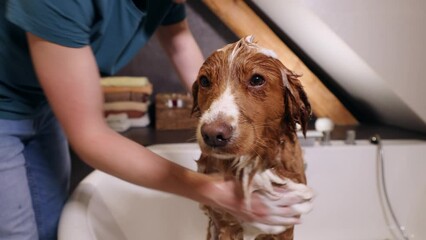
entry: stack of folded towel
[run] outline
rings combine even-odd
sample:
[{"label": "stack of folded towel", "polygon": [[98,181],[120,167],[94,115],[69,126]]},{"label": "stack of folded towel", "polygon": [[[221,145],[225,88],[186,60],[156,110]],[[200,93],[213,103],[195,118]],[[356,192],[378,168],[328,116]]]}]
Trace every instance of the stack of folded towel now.
[{"label": "stack of folded towel", "polygon": [[104,113],[109,126],[116,131],[121,132],[125,131],[131,127],[146,127],[150,122],[147,110],[150,102],[149,100],[153,90],[150,81],[145,77],[106,77],[101,80],[101,84],[103,89],[105,102],[104,105]]}]

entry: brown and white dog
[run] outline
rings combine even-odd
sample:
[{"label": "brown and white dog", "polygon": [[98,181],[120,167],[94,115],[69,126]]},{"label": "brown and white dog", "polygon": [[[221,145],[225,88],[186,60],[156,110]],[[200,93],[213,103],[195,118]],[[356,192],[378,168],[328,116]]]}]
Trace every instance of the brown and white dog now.
[{"label": "brown and white dog", "polygon": [[[301,150],[296,133],[296,124],[300,124],[304,134],[311,110],[310,105],[298,77],[280,62],[273,51],[265,49],[253,42],[253,37],[249,36],[214,52],[205,62],[201,68],[197,79],[193,85],[193,94],[194,100],[193,113],[199,117],[199,124],[197,130],[197,139],[202,151],[198,164],[198,171],[207,174],[220,174],[226,179],[233,178],[241,184],[247,205],[249,203],[249,196],[254,192],[260,193],[272,202],[281,196],[275,190],[278,185],[301,196],[305,201],[292,206],[300,214],[307,212],[311,207],[312,191],[307,187]],[[214,240],[254,239],[259,240],[288,240],[293,239],[293,226],[272,226],[250,222],[240,222],[228,213],[206,206],[202,206],[209,218],[208,234],[207,239]]]}]

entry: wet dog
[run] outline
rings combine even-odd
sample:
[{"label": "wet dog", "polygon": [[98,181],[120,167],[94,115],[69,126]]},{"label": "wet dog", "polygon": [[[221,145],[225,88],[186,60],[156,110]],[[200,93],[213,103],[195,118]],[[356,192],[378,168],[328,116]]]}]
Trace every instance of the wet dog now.
[{"label": "wet dog", "polygon": [[[274,189],[278,186],[303,196],[306,202],[293,207],[301,214],[309,210],[312,191],[307,187],[301,148],[296,133],[296,124],[300,124],[304,134],[311,111],[309,102],[297,75],[285,67],[278,59],[273,51],[260,47],[250,36],[214,52],[203,64],[192,89],[194,99],[193,114],[199,117],[199,124],[197,128],[197,137],[202,153],[198,162],[198,171],[207,174],[219,174],[227,179],[231,178],[237,180],[241,185],[247,204],[253,192],[258,192],[272,201],[280,196]],[[206,206],[202,206],[209,218],[208,234],[207,239],[221,240],[242,239],[271,240],[275,239],[286,240],[293,240],[293,226],[272,226],[256,223],[240,222],[228,213]]]}]

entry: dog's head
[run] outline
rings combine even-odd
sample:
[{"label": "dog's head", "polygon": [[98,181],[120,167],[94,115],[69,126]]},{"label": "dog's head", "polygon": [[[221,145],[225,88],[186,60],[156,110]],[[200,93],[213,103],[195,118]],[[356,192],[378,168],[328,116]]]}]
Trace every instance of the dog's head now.
[{"label": "dog's head", "polygon": [[310,115],[310,105],[297,75],[293,73],[280,62],[273,51],[261,47],[253,42],[253,38],[249,36],[214,52],[204,63],[192,88],[194,101],[193,114],[200,117],[197,133],[197,138],[203,152],[219,158],[229,158],[239,155],[256,155],[268,148],[269,141],[279,141],[283,135],[287,135],[294,139],[296,128],[296,124],[300,124],[305,133],[308,119]]}]

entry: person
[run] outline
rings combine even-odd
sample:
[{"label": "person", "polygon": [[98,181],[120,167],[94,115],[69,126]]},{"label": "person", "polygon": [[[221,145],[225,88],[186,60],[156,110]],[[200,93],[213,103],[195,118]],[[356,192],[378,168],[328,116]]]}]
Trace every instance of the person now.
[{"label": "person", "polygon": [[203,57],[188,27],[183,1],[159,0],[91,0],[58,1],[50,0],[8,0],[0,2],[0,224],[0,240],[20,239],[56,239],[58,222],[63,206],[67,199],[70,173],[69,144],[84,161],[93,167],[132,183],[182,196],[205,204],[224,209],[241,219],[257,221],[265,224],[292,225],[300,221],[289,206],[302,200],[288,197],[287,204],[280,207],[278,211],[271,212],[262,198],[253,194],[252,206],[245,206],[237,190],[236,183],[191,171],[161,157],[110,129],[106,124],[102,114],[103,97],[99,82],[101,74],[108,75],[114,74],[129,61],[155,32],[174,65],[180,78],[189,89],[203,61]]}]

